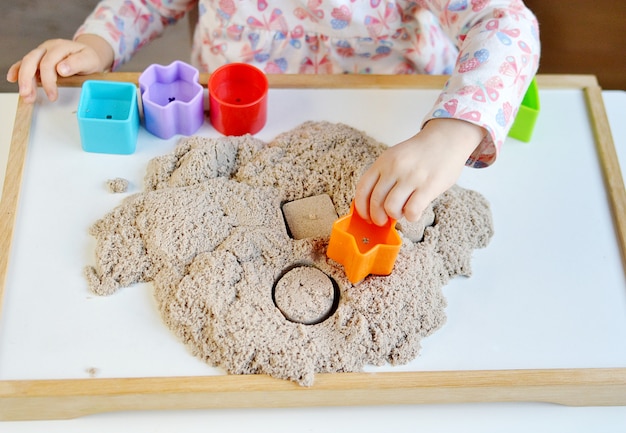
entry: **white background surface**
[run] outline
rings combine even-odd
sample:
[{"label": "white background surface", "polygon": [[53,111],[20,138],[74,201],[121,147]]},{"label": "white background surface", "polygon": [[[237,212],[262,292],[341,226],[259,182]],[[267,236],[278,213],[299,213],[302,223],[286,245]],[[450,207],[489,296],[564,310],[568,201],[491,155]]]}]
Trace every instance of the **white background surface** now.
[{"label": "white background surface", "polygon": [[[479,189],[493,202],[497,234],[486,252],[477,252],[472,279],[446,287],[449,322],[423,345],[426,354],[419,359],[419,369],[473,368],[525,368],[625,366],[624,348],[625,290],[617,250],[611,250],[606,237],[612,235],[611,227],[598,227],[594,222],[606,222],[607,215],[602,213],[604,198],[593,189],[591,194],[570,194],[564,186],[572,186],[570,182],[596,183],[600,172],[588,166],[588,155],[578,155],[582,160],[554,168],[555,161],[563,162],[563,149],[546,141],[558,139],[566,143],[579,140],[574,127],[550,132],[552,125],[546,121],[550,97],[542,94],[542,114],[533,143],[523,144],[514,142],[503,153],[501,161],[478,177],[475,170],[464,173],[461,183]],[[502,431],[624,431],[626,424],[626,408],[570,408],[553,405],[529,404],[483,404],[407,406],[364,408],[324,408],[198,411],[107,414],[60,422],[25,422],[0,424],[0,431],[207,431],[335,431],[339,430],[356,431]],[[502,283],[487,257],[498,257],[515,247],[522,248],[541,226],[533,213],[537,208],[542,209],[546,219],[554,215],[549,209],[558,209],[561,216],[572,216],[573,221],[591,229],[567,233],[562,231],[563,221],[554,221],[548,235],[567,243],[552,251],[553,243],[546,243],[544,255],[550,259],[535,261],[544,265],[530,276],[520,276],[502,290]],[[626,138],[624,124],[616,120],[626,109],[626,94],[622,92],[606,92],[605,97],[623,167]],[[576,279],[579,283],[568,287],[567,300],[560,291],[545,291],[539,302],[530,281],[543,288],[556,287],[561,281],[545,281],[546,277],[560,275],[559,271],[582,269]],[[598,266],[607,267],[606,281],[597,281],[605,272],[581,268],[581,263],[568,262],[562,252],[582,247],[585,254],[598,256]],[[0,150],[6,156],[15,102],[15,95],[2,95],[2,143]],[[529,321],[540,315],[560,315],[554,305],[561,305],[566,321],[552,321],[554,325],[539,335],[529,332]],[[488,332],[482,342],[468,342],[466,347],[458,345],[465,326]],[[489,180],[503,177],[530,185],[525,189],[512,186],[506,189],[523,195],[501,196],[502,185]],[[120,298],[142,292],[149,320],[157,320],[147,291],[123,289]],[[588,295],[590,289],[609,290],[610,306]],[[0,378],[23,372],[5,372],[6,347],[0,346]],[[445,346],[455,343],[465,358],[445,356]],[[550,201],[546,193],[532,190],[533,183],[554,189],[554,199]],[[354,118],[346,122],[366,131],[370,129],[363,119]],[[515,320],[518,326],[492,327],[492,321],[499,319],[503,322]],[[89,366],[84,363],[71,367],[75,372],[60,375],[83,374]],[[567,337],[571,344],[563,346],[563,336],[575,331],[576,338]],[[550,160],[551,170],[543,169],[540,160]],[[474,286],[490,291],[477,297]],[[581,314],[590,311],[603,312],[586,321],[590,316]],[[517,306],[509,311],[501,311],[503,303]],[[512,219],[518,222],[517,227],[499,222]],[[58,128],[59,133],[77,134],[70,129]],[[382,123],[390,124],[395,119],[378,119]],[[269,124],[264,133],[275,134]],[[114,177],[109,166],[105,178]],[[525,299],[535,299],[519,308]],[[516,162],[525,157],[526,165]],[[499,245],[498,238],[508,241]],[[585,299],[592,304],[579,304]],[[437,359],[438,352],[446,359]],[[521,356],[509,356],[511,351]],[[94,210],[96,217],[102,213]],[[50,371],[40,373],[45,377]],[[576,119],[569,119],[574,126]],[[115,308],[115,315],[122,312]]]}]

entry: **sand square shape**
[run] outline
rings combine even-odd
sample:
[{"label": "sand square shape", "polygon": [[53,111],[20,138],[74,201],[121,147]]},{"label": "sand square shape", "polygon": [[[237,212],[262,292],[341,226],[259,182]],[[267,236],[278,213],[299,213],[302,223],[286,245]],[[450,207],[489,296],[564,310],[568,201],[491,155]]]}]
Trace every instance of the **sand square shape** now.
[{"label": "sand square shape", "polygon": [[281,207],[288,227],[293,239],[301,239],[321,237],[329,237],[331,232],[334,221],[339,219],[333,203],[329,195],[325,194],[318,195],[296,200],[286,203]]}]

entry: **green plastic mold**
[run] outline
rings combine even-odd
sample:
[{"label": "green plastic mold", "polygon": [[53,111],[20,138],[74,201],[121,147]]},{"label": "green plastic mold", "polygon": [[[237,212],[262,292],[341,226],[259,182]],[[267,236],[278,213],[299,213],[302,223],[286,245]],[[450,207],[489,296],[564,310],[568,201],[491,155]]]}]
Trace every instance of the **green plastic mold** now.
[{"label": "green plastic mold", "polygon": [[513,124],[508,135],[511,137],[524,142],[529,142],[532,136],[536,121],[539,114],[540,106],[539,94],[537,84],[535,79],[533,79],[523,99]]}]

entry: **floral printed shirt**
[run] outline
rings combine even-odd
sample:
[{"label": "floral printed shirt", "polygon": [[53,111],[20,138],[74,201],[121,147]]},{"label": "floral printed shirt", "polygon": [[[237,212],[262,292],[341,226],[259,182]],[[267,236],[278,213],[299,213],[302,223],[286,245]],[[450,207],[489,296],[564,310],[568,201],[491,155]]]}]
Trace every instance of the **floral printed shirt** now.
[{"label": "floral printed shirt", "polygon": [[165,26],[176,21],[192,8],[198,7],[199,22],[195,30],[191,61],[203,71],[209,72],[227,62],[248,62],[269,73],[294,73],[449,74],[450,78],[424,121],[441,117],[462,119],[483,127],[489,132],[468,161],[468,166],[483,167],[492,163],[511,126],[525,92],[538,68],[540,46],[536,19],[520,0],[266,0],[102,0],[75,35],[93,32],[105,38],[115,51],[114,68],[130,58],[135,51],[161,34]]}]

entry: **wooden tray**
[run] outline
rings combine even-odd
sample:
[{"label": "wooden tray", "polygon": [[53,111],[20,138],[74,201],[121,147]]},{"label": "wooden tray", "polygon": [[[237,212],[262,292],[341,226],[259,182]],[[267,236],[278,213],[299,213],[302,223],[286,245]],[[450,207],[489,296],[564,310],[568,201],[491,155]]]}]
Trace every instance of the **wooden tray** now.
[{"label": "wooden tray", "polygon": [[[536,401],[578,406],[589,405],[626,405],[626,368],[535,368],[524,369],[446,371],[398,371],[375,373],[317,374],[314,387],[305,388],[293,383],[264,376],[239,376],[112,378],[21,380],[0,380],[0,420],[41,419],[62,419],[109,411],[132,410],[249,407],[278,407],[478,402]],[[569,76],[538,76],[538,84],[541,89],[561,88],[581,90],[584,94],[615,227],[615,233],[621,253],[622,266],[626,272],[626,193],[602,100],[601,90],[594,76]],[[9,261],[31,128],[33,106],[19,101],[1,203],[0,240],[3,253],[0,257],[0,308],[4,297],[5,281],[10,265]],[[270,76],[270,87],[277,88],[437,89],[442,87],[446,77],[428,76],[380,76],[346,75],[342,76]],[[78,86],[87,78],[137,82],[139,73],[110,73],[102,75],[61,80],[63,86]],[[208,75],[201,75],[201,83],[206,86]]]}]

